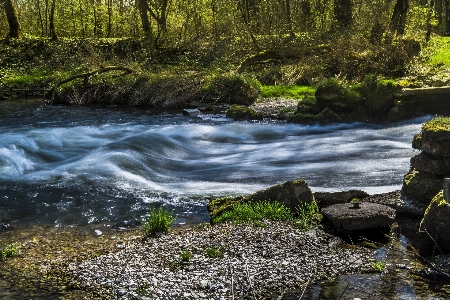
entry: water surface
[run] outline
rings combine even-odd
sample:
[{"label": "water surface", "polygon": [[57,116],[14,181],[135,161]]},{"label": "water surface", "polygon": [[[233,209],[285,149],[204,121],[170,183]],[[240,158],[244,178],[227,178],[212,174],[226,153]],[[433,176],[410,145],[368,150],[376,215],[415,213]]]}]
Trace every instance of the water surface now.
[{"label": "water surface", "polygon": [[306,125],[288,124],[278,121],[236,122],[219,115],[204,115],[199,118],[192,118],[175,111],[163,113],[143,108],[55,106],[45,106],[36,100],[0,101],[0,220],[14,224],[50,223],[56,226],[84,225],[97,222],[116,222],[129,217],[139,217],[146,214],[148,205],[163,205],[176,209],[178,223],[208,221],[205,205],[208,197],[216,196],[248,194],[288,180],[305,179],[313,191],[336,191],[352,189],[361,189],[373,194],[400,189],[403,175],[410,169],[409,160],[414,154],[411,144],[413,136],[420,131],[422,123],[430,117],[410,120],[388,126],[358,123],[323,125]]}]

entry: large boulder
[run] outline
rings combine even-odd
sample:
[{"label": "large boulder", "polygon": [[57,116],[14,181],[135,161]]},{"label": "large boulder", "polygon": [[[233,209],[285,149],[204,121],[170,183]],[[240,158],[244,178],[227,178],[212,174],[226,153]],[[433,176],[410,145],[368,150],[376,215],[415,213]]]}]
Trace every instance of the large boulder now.
[{"label": "large boulder", "polygon": [[443,177],[434,175],[424,172],[419,172],[413,169],[404,176],[403,180],[402,193],[409,199],[414,202],[421,204],[425,204],[424,210],[429,203],[430,199],[439,192],[442,188],[443,181]]},{"label": "large boulder", "polygon": [[363,202],[360,206],[360,208],[354,208],[351,203],[333,205],[322,210],[322,214],[330,221],[338,232],[345,233],[373,228],[379,228],[389,226],[393,223],[396,215],[395,209],[380,204]]},{"label": "large boulder", "polygon": [[314,201],[314,197],[310,189],[304,180],[296,180],[294,181],[288,181],[282,184],[280,184],[244,197],[231,197],[217,198],[213,199],[208,203],[207,208],[211,218],[214,219],[220,216],[224,212],[229,210],[234,204],[240,203],[266,201],[277,201],[290,208],[292,212],[295,212],[300,203],[303,202],[310,203]]},{"label": "large boulder", "polygon": [[443,191],[440,191],[432,200],[425,212],[424,216],[421,222],[419,231],[428,233],[427,236],[429,236],[430,240],[434,241],[441,250],[447,253],[450,253],[450,204],[445,200],[443,195]]},{"label": "large boulder", "polygon": [[411,166],[420,172],[424,172],[429,173],[435,175],[441,175],[450,174],[450,160],[446,159],[442,159],[436,158],[430,155],[425,152],[423,152],[411,158],[410,163],[411,161]]},{"label": "large boulder", "polygon": [[450,142],[449,140],[443,141],[434,141],[423,138],[422,134],[418,134],[414,136],[413,143],[412,145],[414,149],[422,150],[425,152],[430,154],[435,157],[449,157],[450,155]]}]

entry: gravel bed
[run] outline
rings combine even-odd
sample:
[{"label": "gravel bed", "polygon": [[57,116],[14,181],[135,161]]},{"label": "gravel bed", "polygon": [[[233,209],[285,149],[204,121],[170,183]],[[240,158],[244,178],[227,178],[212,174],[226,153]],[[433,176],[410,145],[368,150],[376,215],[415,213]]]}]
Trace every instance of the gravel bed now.
[{"label": "gravel bed", "polygon": [[[348,247],[339,238],[328,235],[319,228],[303,232],[284,222],[266,222],[261,226],[222,224],[212,226],[204,224],[195,228],[187,228],[159,236],[129,241],[123,244],[123,249],[84,262],[68,264],[66,271],[74,277],[73,284],[88,290],[103,290],[114,298],[123,299],[243,299],[272,295],[276,298],[285,291],[298,290],[299,294],[309,283],[341,274],[365,272],[371,270],[372,250],[358,247]],[[207,255],[208,247],[222,254],[214,258]],[[181,254],[191,252],[193,257],[188,261],[183,261]]]},{"label": "gravel bed", "polygon": [[280,117],[279,114],[280,109],[290,109],[294,112],[296,110],[299,100],[297,99],[272,98],[271,98],[265,98],[255,103],[251,106],[254,110],[261,113],[267,117]]}]

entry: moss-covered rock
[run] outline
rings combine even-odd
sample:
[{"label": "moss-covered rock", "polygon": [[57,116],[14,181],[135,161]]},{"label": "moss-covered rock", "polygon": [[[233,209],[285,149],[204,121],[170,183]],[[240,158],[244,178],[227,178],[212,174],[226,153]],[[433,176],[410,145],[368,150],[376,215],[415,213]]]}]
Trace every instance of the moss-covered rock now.
[{"label": "moss-covered rock", "polygon": [[449,157],[450,155],[450,141],[440,141],[436,142],[422,138],[422,134],[418,134],[414,136],[414,137],[412,145],[414,149],[422,150],[423,151],[430,154],[435,157]]},{"label": "moss-covered rock", "polygon": [[336,123],[342,121],[342,118],[337,114],[330,109],[328,108],[326,108],[320,112],[317,116],[317,119],[319,123]]},{"label": "moss-covered rock", "polygon": [[430,240],[430,242],[435,242],[440,250],[450,254],[450,207],[449,203],[445,200],[443,195],[443,191],[440,191],[432,200],[425,212],[425,213],[420,225],[420,231],[422,232],[426,231],[433,240]]},{"label": "moss-covered rock", "polygon": [[220,103],[224,103],[244,105],[250,105],[256,101],[260,93],[260,85],[257,80],[237,75],[220,75],[211,78],[203,88],[203,98],[212,103],[216,102]]},{"label": "moss-covered rock", "polygon": [[413,201],[424,204],[428,205],[431,198],[435,195],[442,189],[443,183],[443,176],[435,176],[431,174],[423,172],[419,172],[416,170],[412,170],[405,175],[403,179],[402,193],[406,196]]},{"label": "moss-covered rock", "polygon": [[318,110],[322,111],[327,108],[339,114],[342,113],[349,113],[353,111],[361,102],[361,98],[357,91],[351,90],[335,79],[331,78],[324,81],[319,84],[316,91],[315,96],[316,100],[315,104]]},{"label": "moss-covered rock", "polygon": [[450,141],[450,117],[437,117],[425,123],[422,127],[422,137],[424,140],[437,142],[442,141]]},{"label": "moss-covered rock", "polygon": [[226,115],[227,118],[232,118],[236,120],[259,120],[263,119],[263,115],[255,110],[249,107],[240,105],[233,105],[227,110]]},{"label": "moss-covered rock", "polygon": [[291,123],[304,124],[318,123],[318,119],[317,115],[306,113],[295,113],[288,116],[287,121]]},{"label": "moss-covered rock", "polygon": [[424,172],[436,175],[442,175],[450,174],[450,160],[443,158],[437,158],[431,155],[427,154],[427,152],[423,152],[411,158],[411,166],[420,172]]},{"label": "moss-covered rock", "polygon": [[213,220],[218,217],[224,212],[230,209],[234,205],[238,203],[268,201],[277,201],[283,203],[286,207],[290,208],[292,212],[295,212],[299,204],[302,202],[310,203],[314,201],[314,197],[306,182],[303,180],[296,180],[286,182],[255,193],[245,197],[231,197],[217,198],[213,199],[208,203],[207,208],[212,221]]}]

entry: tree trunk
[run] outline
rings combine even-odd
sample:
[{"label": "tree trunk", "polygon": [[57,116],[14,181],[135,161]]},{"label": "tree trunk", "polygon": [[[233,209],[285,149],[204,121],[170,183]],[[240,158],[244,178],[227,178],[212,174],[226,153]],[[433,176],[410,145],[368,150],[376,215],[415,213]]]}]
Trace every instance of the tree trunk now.
[{"label": "tree trunk", "polygon": [[149,9],[148,4],[146,0],[139,0],[135,2],[139,11],[142,25],[142,28],[144,32],[145,37],[151,37],[152,35],[151,27],[148,15],[148,13],[147,13]]},{"label": "tree trunk", "polygon": [[295,39],[295,34],[293,30],[291,15],[291,7],[290,0],[285,0],[286,17],[287,21],[288,29],[290,36],[291,39]]},{"label": "tree trunk", "polygon": [[390,23],[390,29],[392,33],[396,33],[399,35],[403,35],[405,30],[406,20],[407,14],[409,7],[409,5],[408,0],[397,0],[392,17]]},{"label": "tree trunk", "polygon": [[112,29],[112,0],[107,0],[107,8],[108,16],[107,33],[107,37],[109,38],[111,37]]},{"label": "tree trunk", "polygon": [[23,37],[22,32],[20,24],[18,20],[17,13],[17,12],[13,3],[12,0],[5,0],[4,5],[4,7],[7,19],[9,26],[9,33],[7,37],[10,38],[17,38],[19,39]]},{"label": "tree trunk", "polygon": [[39,22],[41,29],[41,35],[44,36],[45,32],[43,21],[41,9],[40,0],[37,0],[37,6]]},{"label": "tree trunk", "polygon": [[353,9],[353,7],[352,0],[335,0],[334,3],[334,17],[338,27],[341,28],[346,28],[350,27],[353,23],[352,13]]},{"label": "tree trunk", "polygon": [[448,34],[450,33],[450,4],[449,0],[445,0],[445,33]]},{"label": "tree trunk", "polygon": [[52,1],[49,18],[49,37],[50,35],[51,39],[56,40],[57,38],[56,31],[55,33],[54,18],[55,12],[56,0],[52,0]]}]

